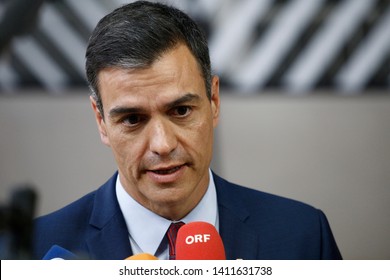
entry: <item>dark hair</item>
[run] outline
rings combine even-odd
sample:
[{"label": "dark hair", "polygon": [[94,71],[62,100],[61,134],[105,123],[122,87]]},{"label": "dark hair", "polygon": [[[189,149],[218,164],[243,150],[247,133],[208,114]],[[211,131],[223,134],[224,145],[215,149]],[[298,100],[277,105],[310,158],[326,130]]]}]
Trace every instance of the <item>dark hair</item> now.
[{"label": "dark hair", "polygon": [[191,18],[183,12],[173,7],[161,4],[144,1],[138,1],[118,8],[100,20],[90,37],[86,53],[86,75],[92,94],[95,99],[100,113],[104,116],[98,85],[98,74],[100,70],[109,67],[134,68],[146,68],[152,65],[161,55],[170,50],[180,43],[184,43],[195,57],[205,82],[207,96],[211,101],[211,68],[207,40],[205,35]]}]

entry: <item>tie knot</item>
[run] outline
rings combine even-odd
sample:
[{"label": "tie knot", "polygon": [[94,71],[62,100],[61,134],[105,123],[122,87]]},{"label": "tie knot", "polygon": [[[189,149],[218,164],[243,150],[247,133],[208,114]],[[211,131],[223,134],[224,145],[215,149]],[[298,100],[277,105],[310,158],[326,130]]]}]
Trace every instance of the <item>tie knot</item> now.
[{"label": "tie knot", "polygon": [[172,260],[176,259],[176,249],[175,247],[177,234],[180,227],[184,225],[186,223],[180,222],[174,222],[176,223],[171,223],[171,224],[168,229],[166,234],[168,239],[169,249],[169,259]]}]

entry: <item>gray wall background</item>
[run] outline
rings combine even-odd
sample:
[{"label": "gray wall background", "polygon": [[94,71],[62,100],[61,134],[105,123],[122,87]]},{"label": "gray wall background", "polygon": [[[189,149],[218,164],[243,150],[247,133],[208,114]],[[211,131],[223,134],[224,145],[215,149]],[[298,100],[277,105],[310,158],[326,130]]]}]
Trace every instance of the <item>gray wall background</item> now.
[{"label": "gray wall background", "polygon": [[[372,93],[356,97],[344,97],[318,93],[310,96],[298,97],[264,93],[255,97],[231,95],[226,93],[222,97],[222,113],[215,146],[214,170],[231,181],[269,192],[303,201],[323,210],[328,218],[339,246],[345,259],[390,259],[390,148],[390,96]],[[59,96],[49,96],[35,92],[25,92],[12,96],[0,96],[0,203],[7,203],[10,191],[19,183],[29,182],[35,185],[39,194],[37,215],[48,213],[61,207],[98,187],[108,179],[116,169],[110,150],[101,144],[86,91]]]}]

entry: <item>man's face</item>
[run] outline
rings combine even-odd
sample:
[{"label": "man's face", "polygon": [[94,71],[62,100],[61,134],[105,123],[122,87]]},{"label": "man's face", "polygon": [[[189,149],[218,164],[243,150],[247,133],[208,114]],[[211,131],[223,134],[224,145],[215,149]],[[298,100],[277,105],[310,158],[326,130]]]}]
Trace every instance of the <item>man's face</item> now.
[{"label": "man's face", "polygon": [[180,219],[196,206],[206,191],[209,183],[209,175],[208,170],[212,157],[213,131],[218,122],[219,110],[219,85],[218,78],[214,77],[212,83],[212,100],[207,99],[205,84],[195,59],[186,46],[180,45],[166,53],[147,69],[134,69],[106,68],[99,73],[99,86],[105,115],[103,119],[98,110],[95,101],[91,99],[102,142],[111,148],[118,166],[121,183],[129,194],[142,205],[161,216],[174,220]]}]

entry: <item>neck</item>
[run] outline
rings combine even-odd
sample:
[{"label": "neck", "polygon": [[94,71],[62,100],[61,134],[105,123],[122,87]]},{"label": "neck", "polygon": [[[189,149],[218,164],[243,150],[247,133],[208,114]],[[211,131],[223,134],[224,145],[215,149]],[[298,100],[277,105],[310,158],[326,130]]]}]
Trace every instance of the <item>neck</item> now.
[{"label": "neck", "polygon": [[207,172],[195,186],[190,184],[188,186],[186,183],[169,186],[154,186],[148,187],[144,186],[134,187],[128,187],[133,185],[127,183],[125,179],[124,181],[122,176],[119,178],[126,192],[136,201],[141,205],[156,214],[160,216],[173,221],[177,221],[182,219],[190,213],[198,204],[200,202],[207,191],[210,181],[209,172]]}]

